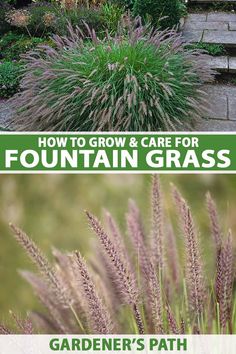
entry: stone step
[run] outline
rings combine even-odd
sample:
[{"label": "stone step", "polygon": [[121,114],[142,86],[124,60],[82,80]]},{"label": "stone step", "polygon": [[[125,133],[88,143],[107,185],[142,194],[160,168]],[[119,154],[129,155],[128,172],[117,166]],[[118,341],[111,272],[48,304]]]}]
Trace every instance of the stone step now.
[{"label": "stone step", "polygon": [[236,13],[226,12],[208,12],[204,13],[197,13],[189,14],[185,20],[183,28],[183,34],[186,41],[193,43],[202,41],[203,43],[214,44],[220,44],[228,48],[236,48]]},{"label": "stone step", "polygon": [[206,109],[208,110],[204,118],[215,119],[231,120],[236,122],[236,86],[231,85],[215,84],[204,85],[203,89],[206,93],[207,101],[208,103]]},{"label": "stone step", "polygon": [[193,124],[193,129],[194,131],[203,132],[235,132],[236,130],[236,121],[229,120],[213,119],[200,119]]},{"label": "stone step", "polygon": [[211,56],[209,60],[209,66],[213,69],[221,73],[225,73],[236,74],[236,57],[232,57],[224,56],[215,57]]},{"label": "stone step", "polygon": [[194,126],[194,130],[201,131],[236,131],[236,86],[229,85],[215,84],[211,84],[202,86],[202,90],[206,93],[207,101],[208,102],[202,119],[195,122]]}]

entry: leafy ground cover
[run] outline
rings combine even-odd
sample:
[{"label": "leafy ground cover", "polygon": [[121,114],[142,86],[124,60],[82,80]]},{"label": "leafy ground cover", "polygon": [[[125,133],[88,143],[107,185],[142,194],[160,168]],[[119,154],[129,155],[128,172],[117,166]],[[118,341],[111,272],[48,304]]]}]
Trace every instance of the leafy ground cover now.
[{"label": "leafy ground cover", "polygon": [[227,53],[225,48],[223,45],[215,44],[211,44],[199,42],[199,43],[188,45],[188,48],[191,49],[201,49],[207,52],[209,55],[214,56],[222,56],[226,54]]},{"label": "leafy ground cover", "polygon": [[0,64],[0,97],[4,98],[8,98],[10,97],[17,92],[18,92],[20,84],[20,64],[18,63],[8,61],[4,61],[4,62]]}]

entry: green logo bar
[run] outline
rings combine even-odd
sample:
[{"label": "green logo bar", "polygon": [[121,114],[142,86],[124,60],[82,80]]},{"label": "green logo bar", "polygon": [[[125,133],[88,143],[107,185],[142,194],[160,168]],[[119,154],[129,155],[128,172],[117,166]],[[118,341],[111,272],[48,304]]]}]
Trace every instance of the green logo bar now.
[{"label": "green logo bar", "polygon": [[101,172],[163,172],[167,171],[182,172],[200,172],[204,171],[215,172],[236,172],[236,134],[218,134],[152,133],[148,134],[102,133],[56,133],[40,134],[32,133],[28,134],[14,133],[1,133],[0,146],[0,172],[41,172],[84,172],[88,173]]}]

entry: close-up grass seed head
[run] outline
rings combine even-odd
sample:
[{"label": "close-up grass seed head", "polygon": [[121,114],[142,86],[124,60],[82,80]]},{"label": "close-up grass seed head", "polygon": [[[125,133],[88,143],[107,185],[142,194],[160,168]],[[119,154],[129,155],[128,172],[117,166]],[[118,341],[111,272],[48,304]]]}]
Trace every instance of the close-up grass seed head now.
[{"label": "close-up grass seed head", "polygon": [[54,264],[50,263],[32,239],[17,226],[9,224],[16,240],[23,248],[38,270],[38,272],[20,271],[21,275],[31,286],[45,308],[42,312],[31,311],[26,319],[22,320],[15,313],[11,313],[12,326],[0,325],[0,333],[5,334],[17,333],[106,334],[126,333],[135,334],[236,334],[235,259],[235,254],[232,231],[222,229],[215,201],[210,193],[206,193],[206,201],[202,205],[209,217],[209,228],[204,237],[211,240],[211,255],[214,265],[213,273],[208,277],[202,250],[203,248],[194,216],[188,203],[174,185],[171,186],[172,199],[176,209],[176,223],[164,207],[165,201],[160,181],[157,176],[153,176],[152,183],[149,224],[142,220],[141,212],[134,201],[130,200],[125,215],[126,231],[119,227],[112,215],[108,211],[104,212],[105,222],[101,223],[89,210],[85,212],[88,224],[94,237],[92,257],[85,260],[80,251],[63,252],[53,247]]}]

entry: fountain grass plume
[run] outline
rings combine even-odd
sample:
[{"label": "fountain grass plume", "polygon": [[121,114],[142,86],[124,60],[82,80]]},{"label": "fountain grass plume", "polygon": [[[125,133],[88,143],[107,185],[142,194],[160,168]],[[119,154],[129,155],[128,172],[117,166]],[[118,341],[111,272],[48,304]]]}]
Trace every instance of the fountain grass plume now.
[{"label": "fountain grass plume", "polygon": [[124,264],[121,259],[118,251],[114,245],[111,240],[102,227],[99,222],[93,215],[88,212],[86,212],[90,225],[92,229],[98,237],[100,241],[104,251],[108,257],[113,268],[114,272],[114,280],[117,284],[122,294],[128,303],[131,305],[137,325],[140,334],[144,334],[144,328],[140,312],[139,311],[137,303],[138,299],[138,293],[136,289],[135,278],[134,278],[131,270],[126,268],[128,266]]},{"label": "fountain grass plume", "polygon": [[218,253],[221,247],[222,243],[222,237],[220,227],[219,218],[215,201],[212,198],[210,193],[207,193],[206,198],[208,211],[211,225],[211,230],[213,239],[215,244],[216,250],[217,254]]},{"label": "fountain grass plume", "polygon": [[153,175],[152,192],[152,230],[153,252],[153,261],[156,266],[160,269],[164,268],[163,267],[163,245],[164,233],[163,226],[164,220],[162,200],[162,193],[160,183],[160,181],[157,175]]},{"label": "fountain grass plume", "polygon": [[41,273],[47,281],[53,292],[56,297],[61,304],[66,307],[69,307],[71,300],[67,296],[65,288],[58,278],[55,271],[41,251],[33,241],[19,228],[12,224],[10,224],[10,228],[11,228],[17,241],[25,250],[35,265],[37,266]]},{"label": "fountain grass plume", "polygon": [[[215,247],[220,234],[220,244],[217,261],[210,279],[206,275],[199,237],[194,216],[188,203],[176,187],[172,187],[180,228],[170,228],[171,221],[165,211],[163,191],[160,195],[160,179],[153,177],[149,224],[144,222],[139,209],[133,200],[129,202],[126,216],[127,230],[122,230],[108,211],[106,215],[107,227],[103,227],[102,223],[90,212],[86,212],[88,223],[95,237],[92,258],[86,262],[80,252],[64,253],[54,248],[53,253],[56,263],[52,266],[33,241],[20,228],[10,225],[16,239],[36,265],[39,274],[24,271],[20,273],[30,285],[46,309],[43,313],[33,313],[26,321],[18,320],[19,316],[11,316],[12,326],[0,325],[0,334],[22,333],[95,334],[127,333],[142,334],[223,334],[236,333],[235,260],[235,254],[232,230],[226,236],[221,230],[221,225],[216,222],[216,205],[208,194],[208,208],[210,216],[209,232],[205,232],[204,237],[208,237]],[[164,268],[160,267],[160,254],[157,247],[153,248],[153,235],[158,243],[160,234],[161,229],[161,246],[165,255]],[[184,248],[185,257],[181,259],[179,251],[182,244]],[[179,237],[176,243],[175,236],[178,231]]]},{"label": "fountain grass plume", "polygon": [[202,268],[203,268],[202,262],[200,257],[200,253],[197,235],[191,211],[188,205],[184,199],[182,199],[182,212],[180,216],[182,220],[184,237],[185,241],[186,265],[186,276],[189,295],[189,304],[192,311],[197,315],[198,319],[203,311],[204,307],[204,302],[206,295],[204,285],[204,277]]},{"label": "fountain grass plume", "polygon": [[220,310],[220,319],[221,327],[224,334],[228,324],[229,326],[230,333],[232,333],[232,324],[231,315],[233,299],[233,287],[234,277],[233,270],[234,272],[233,263],[233,254],[232,235],[230,230],[228,236],[228,237],[225,243],[222,247],[220,254],[220,272],[218,276],[218,283],[219,281],[218,288],[218,298]]},{"label": "fountain grass plume", "polygon": [[74,254],[74,261],[76,264],[75,268],[79,271],[78,272],[86,301],[88,306],[88,311],[87,311],[89,318],[89,322],[92,332],[98,334],[111,334],[113,330],[113,326],[110,318],[109,313],[96,291],[96,287],[91,278],[85,262],[81,255],[77,250]]}]

